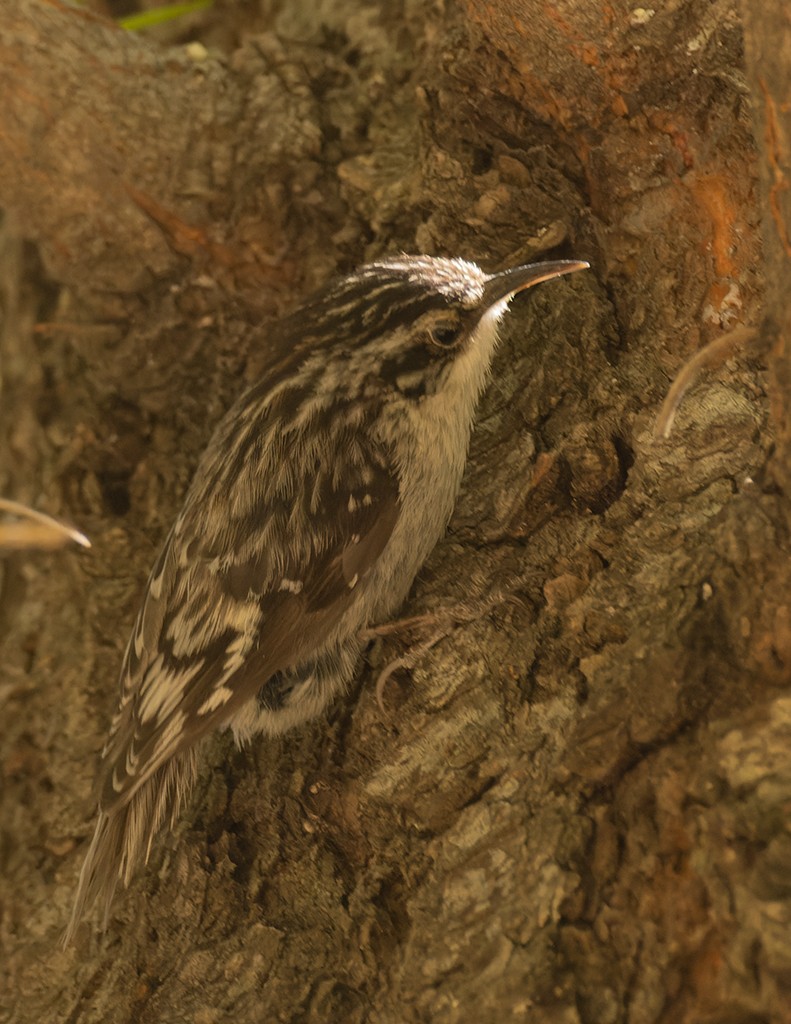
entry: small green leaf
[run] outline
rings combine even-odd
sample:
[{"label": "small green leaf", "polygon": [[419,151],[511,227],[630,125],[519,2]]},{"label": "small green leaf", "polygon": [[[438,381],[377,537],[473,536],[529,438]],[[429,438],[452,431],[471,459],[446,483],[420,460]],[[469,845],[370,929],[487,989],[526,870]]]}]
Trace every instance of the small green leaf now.
[{"label": "small green leaf", "polygon": [[212,6],[214,0],[186,0],[186,2],[172,4],[118,19],[117,23],[120,27],[130,31],[138,31],[171,21],[205,8]]}]

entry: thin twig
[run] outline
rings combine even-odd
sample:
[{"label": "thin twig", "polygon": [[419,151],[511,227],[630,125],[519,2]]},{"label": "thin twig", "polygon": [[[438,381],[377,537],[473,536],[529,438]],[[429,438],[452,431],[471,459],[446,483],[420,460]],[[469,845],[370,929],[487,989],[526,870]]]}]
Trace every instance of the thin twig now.
[{"label": "thin twig", "polygon": [[703,369],[711,369],[719,367],[738,349],[754,345],[759,336],[757,328],[740,325],[732,330],[708,343],[684,364],[671,385],[656,421],[653,433],[654,439],[669,438],[677,411],[686,392]]},{"label": "thin twig", "polygon": [[52,550],[65,546],[70,541],[87,548],[91,548],[91,542],[83,533],[67,523],[20,503],[7,499],[0,498],[0,511],[18,517],[23,522],[13,523],[0,523],[0,551],[12,551],[33,549]]}]

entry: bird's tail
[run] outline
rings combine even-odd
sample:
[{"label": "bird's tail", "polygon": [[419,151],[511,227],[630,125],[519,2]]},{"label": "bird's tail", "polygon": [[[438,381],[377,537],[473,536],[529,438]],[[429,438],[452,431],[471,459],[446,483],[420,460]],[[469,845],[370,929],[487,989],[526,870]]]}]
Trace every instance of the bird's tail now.
[{"label": "bird's tail", "polygon": [[73,940],[80,922],[93,904],[98,903],[102,914],[102,929],[106,928],[113,896],[119,882],[127,887],[141,859],[147,863],[153,841],[164,821],[169,817],[169,828],[175,824],[182,804],[192,788],[197,772],[197,763],[194,750],[189,749],[175,755],[140,786],[128,802],[107,812],[100,810],[94,834],[81,871],[71,917],[62,939],[63,947],[68,946]]}]

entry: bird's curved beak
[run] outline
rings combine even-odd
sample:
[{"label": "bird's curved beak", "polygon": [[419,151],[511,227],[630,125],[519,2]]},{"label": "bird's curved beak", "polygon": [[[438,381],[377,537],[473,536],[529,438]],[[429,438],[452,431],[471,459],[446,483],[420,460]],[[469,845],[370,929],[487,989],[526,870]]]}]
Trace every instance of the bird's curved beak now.
[{"label": "bird's curved beak", "polygon": [[482,307],[489,308],[504,299],[508,299],[517,293],[547,280],[589,268],[590,264],[586,261],[566,260],[558,260],[525,265],[514,268],[489,276],[484,286]]}]

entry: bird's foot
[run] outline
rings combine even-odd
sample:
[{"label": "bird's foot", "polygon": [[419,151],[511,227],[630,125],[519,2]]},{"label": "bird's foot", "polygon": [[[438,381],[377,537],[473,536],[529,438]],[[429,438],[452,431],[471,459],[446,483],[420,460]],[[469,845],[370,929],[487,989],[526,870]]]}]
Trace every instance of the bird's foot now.
[{"label": "bird's foot", "polygon": [[522,605],[513,592],[498,588],[485,596],[469,598],[440,609],[384,623],[364,630],[362,636],[364,642],[396,636],[408,637],[408,646],[405,653],[387,663],[378,675],[375,686],[376,701],[384,713],[384,688],[394,673],[401,669],[412,669],[424,655],[461,625],[479,620],[494,608],[508,601]]}]

